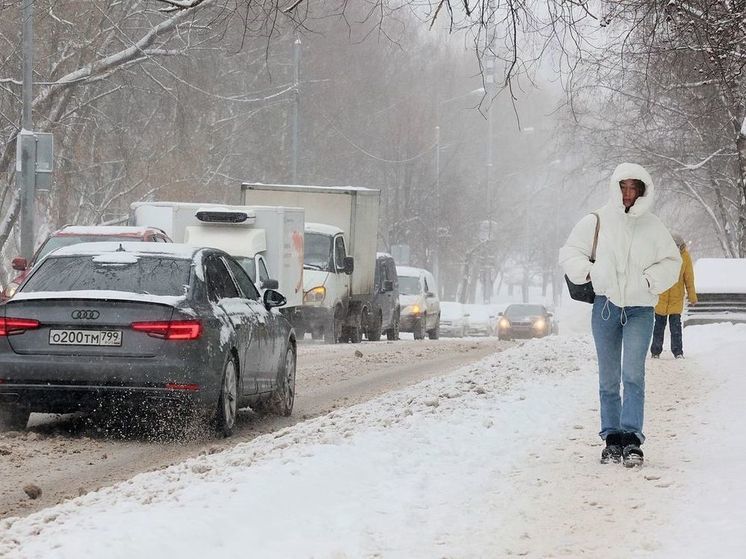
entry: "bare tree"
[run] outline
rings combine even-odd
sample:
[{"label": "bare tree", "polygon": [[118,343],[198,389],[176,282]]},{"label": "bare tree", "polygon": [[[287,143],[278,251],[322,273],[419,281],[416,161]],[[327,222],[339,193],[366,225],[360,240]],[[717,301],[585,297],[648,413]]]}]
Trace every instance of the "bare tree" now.
[{"label": "bare tree", "polygon": [[[746,257],[746,130],[743,125],[746,114],[743,71],[745,60],[741,51],[746,41],[746,28],[742,25],[746,11],[743,2],[709,2],[704,0],[654,1],[637,0],[617,2],[616,18],[627,23],[627,32],[619,35],[617,43],[594,61],[593,72],[575,76],[572,88],[578,121],[595,139],[604,138],[600,159],[607,160],[624,156],[644,162],[654,169],[665,192],[676,197],[683,204],[696,204],[700,214],[707,219],[724,255],[735,257]],[[599,94],[605,92],[603,105],[598,104]]]}]

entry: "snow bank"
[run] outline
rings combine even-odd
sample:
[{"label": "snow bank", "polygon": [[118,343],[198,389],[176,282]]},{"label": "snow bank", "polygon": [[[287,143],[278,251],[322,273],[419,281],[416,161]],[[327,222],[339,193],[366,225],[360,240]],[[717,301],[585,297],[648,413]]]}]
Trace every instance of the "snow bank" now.
[{"label": "snow bank", "polygon": [[511,491],[510,471],[526,446],[539,446],[545,433],[567,429],[573,408],[553,404],[568,399],[582,386],[593,388],[591,347],[587,339],[549,339],[527,343],[445,377],[264,436],[220,454],[201,457],[162,471],[141,475],[125,483],[87,495],[23,519],[0,521],[0,557],[152,557],[166,554],[183,558],[213,556],[234,557],[249,549],[254,557],[356,557],[379,553],[386,557],[475,556],[495,544],[493,526],[500,516],[499,500],[485,499],[485,491],[497,496]]},{"label": "snow bank", "polygon": [[0,554],[3,558],[174,557],[344,558],[349,557],[422,558],[573,557],[736,558],[746,550],[746,483],[742,471],[746,456],[746,434],[740,424],[745,402],[746,325],[693,326],[684,329],[686,360],[674,360],[668,352],[648,364],[646,415],[646,463],[642,469],[599,464],[597,385],[593,345],[589,337],[553,337],[530,341],[443,377],[267,435],[222,453],[205,456],[98,491],[24,518],[0,521]]}]

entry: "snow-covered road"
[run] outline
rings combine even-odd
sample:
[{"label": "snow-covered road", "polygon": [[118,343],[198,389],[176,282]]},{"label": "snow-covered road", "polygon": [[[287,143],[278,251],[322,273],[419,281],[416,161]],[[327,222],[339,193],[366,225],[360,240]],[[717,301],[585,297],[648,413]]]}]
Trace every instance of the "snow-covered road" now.
[{"label": "snow-covered road", "polygon": [[746,483],[741,474],[746,454],[746,435],[740,425],[745,400],[746,324],[687,327],[684,340],[688,359],[676,362],[669,357],[649,363],[645,467],[629,470],[616,464],[599,465],[597,394],[593,346],[589,336],[557,337],[530,341],[448,375],[266,435],[221,453],[202,457],[92,493],[21,519],[0,520],[0,557],[177,557],[181,559],[211,557],[399,557],[403,558],[462,557],[742,557],[746,551]]},{"label": "snow-covered road", "polygon": [[[485,356],[514,345],[494,338],[474,338],[413,341],[409,333],[409,340],[333,345],[306,343],[299,345],[296,401],[293,415],[289,417],[259,416],[248,410],[240,411],[235,434],[229,439],[215,439],[210,430],[199,429],[200,424],[192,424],[190,432],[183,434],[176,433],[167,419],[155,425],[147,423],[158,418],[141,414],[103,413],[79,417],[32,414],[29,428],[23,432],[0,432],[0,518],[24,516],[76,496],[129,479],[138,474],[161,469],[205,453],[214,453],[264,434],[274,432],[298,422],[356,404],[449,372],[461,365],[475,362]],[[30,500],[22,488],[32,482],[43,491],[37,498]]]}]

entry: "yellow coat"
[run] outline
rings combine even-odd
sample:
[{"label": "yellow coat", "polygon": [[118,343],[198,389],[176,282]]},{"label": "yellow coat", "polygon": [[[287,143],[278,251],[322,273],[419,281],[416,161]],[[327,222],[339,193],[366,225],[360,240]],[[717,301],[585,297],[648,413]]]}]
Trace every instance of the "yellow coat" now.
[{"label": "yellow coat", "polygon": [[694,276],[691,258],[685,247],[681,251],[682,263],[678,282],[659,296],[658,303],[655,308],[655,313],[661,315],[682,314],[683,310],[684,293],[685,289],[690,304],[697,304],[697,296],[694,284]]}]

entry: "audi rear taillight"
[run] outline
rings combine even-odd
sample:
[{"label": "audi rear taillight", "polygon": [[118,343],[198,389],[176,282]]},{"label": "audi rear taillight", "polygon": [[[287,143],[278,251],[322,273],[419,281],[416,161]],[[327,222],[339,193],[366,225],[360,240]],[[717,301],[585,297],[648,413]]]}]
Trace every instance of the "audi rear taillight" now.
[{"label": "audi rear taillight", "polygon": [[0,318],[0,336],[6,336],[20,334],[27,330],[39,328],[41,323],[38,320],[21,318],[5,317],[7,318]]},{"label": "audi rear taillight", "polygon": [[150,336],[170,340],[194,340],[200,338],[202,331],[202,323],[198,320],[184,320],[182,321],[159,321],[135,322],[130,325],[133,330],[145,333]]}]

